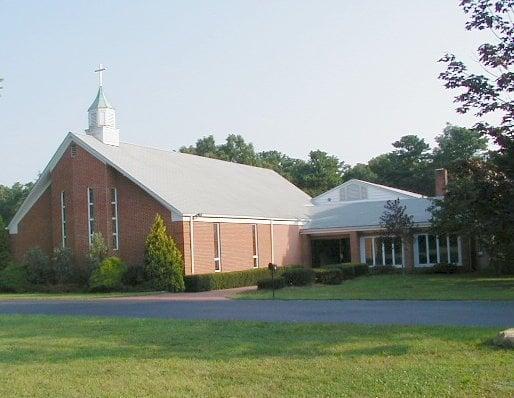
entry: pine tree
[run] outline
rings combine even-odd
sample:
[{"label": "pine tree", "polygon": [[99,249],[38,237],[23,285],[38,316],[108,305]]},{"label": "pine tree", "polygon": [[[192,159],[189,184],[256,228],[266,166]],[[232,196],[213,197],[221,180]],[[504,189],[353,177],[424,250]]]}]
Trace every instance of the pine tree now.
[{"label": "pine tree", "polygon": [[182,255],[174,241],[168,234],[163,220],[160,215],[156,215],[154,224],[146,240],[145,259],[145,273],[153,288],[159,290],[165,290],[175,292],[184,291],[184,267]]}]

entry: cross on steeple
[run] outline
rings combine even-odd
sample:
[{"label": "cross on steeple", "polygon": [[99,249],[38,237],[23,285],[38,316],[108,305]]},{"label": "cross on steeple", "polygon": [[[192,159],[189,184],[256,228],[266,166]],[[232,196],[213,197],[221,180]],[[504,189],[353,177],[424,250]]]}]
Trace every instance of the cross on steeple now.
[{"label": "cross on steeple", "polygon": [[102,65],[104,64],[99,64],[98,69],[94,70],[96,71],[94,72],[99,74],[99,85],[100,87],[103,86],[103,78],[102,73],[107,69]]}]

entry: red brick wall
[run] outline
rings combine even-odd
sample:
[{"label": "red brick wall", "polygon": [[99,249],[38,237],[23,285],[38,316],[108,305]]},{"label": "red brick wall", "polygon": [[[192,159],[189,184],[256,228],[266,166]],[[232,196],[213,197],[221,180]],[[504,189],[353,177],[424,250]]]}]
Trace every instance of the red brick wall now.
[{"label": "red brick wall", "polygon": [[27,251],[31,248],[38,247],[48,254],[51,254],[53,245],[52,238],[51,192],[50,187],[40,197],[18,225],[18,234],[10,235],[14,258],[17,262],[22,262]]},{"label": "red brick wall", "polygon": [[289,265],[297,265],[302,264],[303,260],[302,255],[302,246],[300,234],[300,226],[284,225],[275,225],[273,226],[274,230],[274,251],[275,263],[280,266]]}]

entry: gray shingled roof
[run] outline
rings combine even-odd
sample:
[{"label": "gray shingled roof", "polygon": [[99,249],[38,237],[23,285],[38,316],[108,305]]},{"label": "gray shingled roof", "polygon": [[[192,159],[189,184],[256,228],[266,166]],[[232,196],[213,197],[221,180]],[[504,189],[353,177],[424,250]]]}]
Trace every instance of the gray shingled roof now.
[{"label": "gray shingled roof", "polygon": [[310,197],[294,185],[272,170],[244,165],[171,151],[162,150],[123,143],[118,147],[104,144],[92,136],[81,134],[72,134],[73,140],[95,152],[123,173],[166,203],[183,214],[188,215],[201,213],[207,215],[293,219],[305,217],[310,203]]},{"label": "gray shingled roof", "polygon": [[[379,220],[384,211],[384,207],[387,201],[363,201],[359,202],[354,202],[342,203],[335,205],[321,205],[311,208],[310,220],[304,227],[305,230],[329,229],[339,228],[350,229],[354,228],[359,229],[371,228],[379,226]],[[429,223],[432,214],[427,210],[432,204],[431,199],[427,198],[400,199],[401,204],[406,206],[406,212],[414,217],[414,222],[422,224]]]}]

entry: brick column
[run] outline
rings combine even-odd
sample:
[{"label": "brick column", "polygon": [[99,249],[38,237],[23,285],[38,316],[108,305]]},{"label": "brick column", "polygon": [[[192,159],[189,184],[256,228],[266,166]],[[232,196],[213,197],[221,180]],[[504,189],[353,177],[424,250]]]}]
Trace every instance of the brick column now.
[{"label": "brick column", "polygon": [[354,231],[355,232],[350,232],[349,237],[350,235],[350,241],[351,259],[352,263],[359,263],[361,262],[360,257],[360,244],[359,233]]}]

